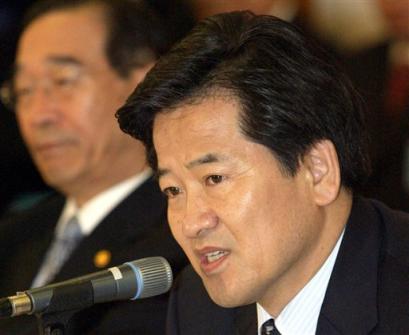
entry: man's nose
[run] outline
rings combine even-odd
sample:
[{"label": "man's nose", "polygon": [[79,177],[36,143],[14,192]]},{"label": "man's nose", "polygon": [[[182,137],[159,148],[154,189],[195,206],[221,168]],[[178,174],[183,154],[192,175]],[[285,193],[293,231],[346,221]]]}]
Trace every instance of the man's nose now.
[{"label": "man's nose", "polygon": [[191,238],[195,238],[203,235],[215,228],[218,224],[219,219],[215,211],[209,205],[205,198],[199,197],[195,197],[187,201],[186,207],[185,214],[183,218],[183,232],[185,236]]},{"label": "man's nose", "polygon": [[31,124],[37,126],[46,126],[53,123],[57,120],[59,116],[56,110],[56,102],[51,93],[49,87],[38,87],[33,94],[29,102],[18,108],[17,110],[22,117],[27,116],[29,119]]}]

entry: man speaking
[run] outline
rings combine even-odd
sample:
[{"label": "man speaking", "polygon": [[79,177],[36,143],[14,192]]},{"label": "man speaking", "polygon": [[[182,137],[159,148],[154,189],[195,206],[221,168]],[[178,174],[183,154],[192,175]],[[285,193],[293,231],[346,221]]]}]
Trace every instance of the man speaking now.
[{"label": "man speaking", "polygon": [[146,144],[152,168],[157,171],[161,188],[168,198],[168,218],[173,235],[184,250],[200,279],[191,271],[184,272],[174,289],[169,314],[169,334],[386,334],[409,334],[409,216],[393,211],[376,201],[359,197],[354,190],[364,181],[369,172],[362,108],[353,88],[326,56],[290,24],[269,16],[256,16],[248,12],[233,12],[212,17],[204,21],[155,66],[117,114],[122,129]]}]

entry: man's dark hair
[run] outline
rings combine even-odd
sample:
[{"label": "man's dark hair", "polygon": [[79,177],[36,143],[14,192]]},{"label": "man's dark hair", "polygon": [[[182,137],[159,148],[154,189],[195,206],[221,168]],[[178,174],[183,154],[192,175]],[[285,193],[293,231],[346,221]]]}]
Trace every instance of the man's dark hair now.
[{"label": "man's dark hair", "polygon": [[145,65],[163,55],[175,42],[183,37],[193,26],[194,20],[189,7],[183,0],[170,0],[165,2],[152,0],[40,0],[33,5],[26,14],[23,23],[23,30],[36,19],[51,12],[74,9],[90,5],[97,5],[103,8],[108,30],[106,46],[106,53],[109,63],[122,77],[126,77],[133,68]]},{"label": "man's dark hair", "polygon": [[292,176],[296,174],[303,155],[318,141],[327,139],[333,142],[339,156],[342,184],[349,188],[353,188],[365,180],[369,172],[369,164],[361,101],[347,78],[333,65],[329,62],[326,54],[291,24],[270,16],[257,16],[247,11],[216,15],[199,23],[187,37],[158,62],[117,113],[120,126],[122,130],[145,143],[150,164],[157,169],[157,161],[152,139],[153,124],[156,113],[171,112],[172,108],[185,104],[197,102],[209,95],[217,95],[222,89],[237,99],[240,105],[239,126],[244,135],[252,141],[266,146],[278,160],[285,174]]}]

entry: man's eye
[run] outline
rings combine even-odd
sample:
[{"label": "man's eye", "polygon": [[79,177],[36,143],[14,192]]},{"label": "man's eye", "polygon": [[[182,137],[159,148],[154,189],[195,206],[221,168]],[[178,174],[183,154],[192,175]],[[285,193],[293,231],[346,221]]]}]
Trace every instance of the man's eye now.
[{"label": "man's eye", "polygon": [[205,180],[207,185],[213,185],[221,183],[225,178],[223,176],[219,175],[211,175],[205,178],[207,179]]},{"label": "man's eye", "polygon": [[180,193],[180,189],[178,187],[172,186],[164,189],[163,192],[168,198],[173,198],[175,197]]},{"label": "man's eye", "polygon": [[27,96],[31,94],[33,90],[33,88],[28,86],[26,87],[18,87],[16,88],[14,93],[17,99],[18,98],[19,98]]},{"label": "man's eye", "polygon": [[58,77],[60,78],[55,78],[53,81],[54,86],[61,87],[67,86],[75,84],[77,78],[71,77]]}]

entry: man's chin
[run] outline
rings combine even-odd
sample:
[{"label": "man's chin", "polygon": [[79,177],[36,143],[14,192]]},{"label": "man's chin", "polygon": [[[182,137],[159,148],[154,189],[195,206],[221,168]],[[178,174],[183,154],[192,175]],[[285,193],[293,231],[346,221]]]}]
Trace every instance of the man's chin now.
[{"label": "man's chin", "polygon": [[216,288],[205,284],[205,287],[212,301],[216,304],[222,307],[227,308],[232,308],[245,305],[252,303],[251,299],[245,296],[242,291],[238,292],[235,290],[230,290],[225,287],[218,287]]},{"label": "man's chin", "polygon": [[46,171],[42,170],[40,170],[41,175],[46,184],[58,190],[64,189],[64,185],[68,185],[73,182],[71,181],[73,180],[72,176],[68,173],[69,171],[62,169],[47,169]]}]

